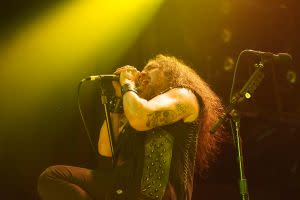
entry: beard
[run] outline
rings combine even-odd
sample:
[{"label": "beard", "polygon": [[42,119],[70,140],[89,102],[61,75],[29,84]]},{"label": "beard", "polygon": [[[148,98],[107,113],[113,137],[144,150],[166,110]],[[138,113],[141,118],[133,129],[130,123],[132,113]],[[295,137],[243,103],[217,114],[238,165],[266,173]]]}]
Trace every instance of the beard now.
[{"label": "beard", "polygon": [[151,86],[147,85],[147,86],[138,87],[138,95],[142,98],[148,100],[150,100],[153,93],[153,88]]},{"label": "beard", "polygon": [[148,100],[149,100],[160,94],[162,91],[162,86],[161,84],[157,84],[149,83],[149,84],[137,86],[138,95],[142,98]]}]

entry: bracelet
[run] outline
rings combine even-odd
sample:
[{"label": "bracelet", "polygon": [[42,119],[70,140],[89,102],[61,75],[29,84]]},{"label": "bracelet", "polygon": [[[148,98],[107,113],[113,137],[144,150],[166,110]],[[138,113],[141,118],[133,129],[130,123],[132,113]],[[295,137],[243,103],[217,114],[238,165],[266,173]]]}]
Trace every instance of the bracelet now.
[{"label": "bracelet", "polygon": [[136,87],[132,84],[127,83],[121,86],[121,89],[122,97],[126,92],[131,91],[135,92],[137,95],[137,92]]},{"label": "bracelet", "polygon": [[114,96],[114,98],[113,96],[109,102],[109,108],[110,112],[115,113],[122,113],[124,112],[123,107],[123,105],[122,98],[121,98]]}]

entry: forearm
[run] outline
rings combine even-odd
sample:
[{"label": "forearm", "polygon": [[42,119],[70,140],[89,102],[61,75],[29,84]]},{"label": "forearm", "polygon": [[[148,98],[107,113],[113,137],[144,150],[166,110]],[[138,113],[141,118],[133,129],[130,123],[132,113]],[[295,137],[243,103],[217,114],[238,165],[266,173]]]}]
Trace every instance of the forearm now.
[{"label": "forearm", "polygon": [[130,92],[126,92],[123,97],[123,103],[124,113],[130,124],[134,128],[140,126],[138,125],[141,121],[145,121],[144,117],[145,118],[147,110],[147,105],[148,101],[144,99],[139,97],[135,92],[129,91]]},{"label": "forearm", "polygon": [[[98,153],[103,156],[110,157],[112,156],[111,149],[111,145],[109,135],[108,136],[107,124],[106,120],[105,120],[100,130],[98,145]],[[112,133],[115,141],[117,141],[119,136],[119,130],[121,119],[122,114],[118,113],[110,113],[111,120],[112,124]]]}]

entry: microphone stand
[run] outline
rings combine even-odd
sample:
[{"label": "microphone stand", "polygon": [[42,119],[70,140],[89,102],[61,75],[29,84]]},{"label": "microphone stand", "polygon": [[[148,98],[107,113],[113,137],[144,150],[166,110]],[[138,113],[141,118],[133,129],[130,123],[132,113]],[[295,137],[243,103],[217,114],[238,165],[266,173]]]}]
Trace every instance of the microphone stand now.
[{"label": "microphone stand", "polygon": [[111,149],[112,157],[112,165],[115,166],[115,155],[114,148],[115,144],[114,137],[112,135],[112,125],[111,118],[109,114],[108,105],[108,100],[105,87],[103,86],[103,82],[101,81],[100,80],[101,97],[101,101],[104,106],[106,122],[107,126],[107,128],[109,139]]},{"label": "microphone stand", "polygon": [[248,186],[246,177],[244,171],[244,163],[242,151],[242,140],[240,134],[240,117],[239,113],[237,109],[238,104],[246,100],[246,99],[250,99],[252,95],[262,81],[264,77],[263,69],[264,65],[261,61],[259,64],[255,64],[256,68],[254,72],[239,92],[234,95],[229,104],[226,108],[224,113],[219,119],[212,127],[210,130],[211,134],[213,134],[221,127],[223,123],[229,119],[231,120],[232,130],[235,143],[237,150],[237,157],[239,168],[239,185],[240,195],[242,200],[249,200]]}]

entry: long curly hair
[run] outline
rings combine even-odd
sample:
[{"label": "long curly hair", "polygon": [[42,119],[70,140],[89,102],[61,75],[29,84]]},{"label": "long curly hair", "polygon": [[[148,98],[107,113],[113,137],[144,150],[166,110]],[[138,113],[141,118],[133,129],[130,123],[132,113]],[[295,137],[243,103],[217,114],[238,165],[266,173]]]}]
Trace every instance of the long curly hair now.
[{"label": "long curly hair", "polygon": [[148,64],[155,65],[160,68],[164,73],[167,79],[168,85],[167,87],[183,87],[191,89],[193,92],[198,94],[202,99],[203,106],[202,111],[202,116],[199,120],[199,124],[200,128],[198,136],[198,141],[196,157],[196,171],[201,174],[209,168],[210,161],[214,160],[219,150],[219,144],[224,141],[224,137],[222,133],[221,135],[222,127],[219,131],[212,135],[209,131],[212,125],[219,117],[224,111],[221,101],[217,95],[213,92],[205,81],[192,69],[179,60],[174,57],[167,56],[159,54],[153,59],[148,62]]}]

